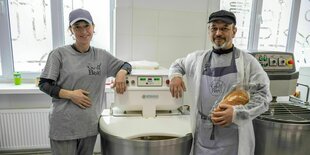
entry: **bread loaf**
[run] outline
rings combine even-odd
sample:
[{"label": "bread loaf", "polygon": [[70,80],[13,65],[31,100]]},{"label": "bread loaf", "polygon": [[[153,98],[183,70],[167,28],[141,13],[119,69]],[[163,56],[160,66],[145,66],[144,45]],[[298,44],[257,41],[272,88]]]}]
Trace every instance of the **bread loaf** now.
[{"label": "bread loaf", "polygon": [[[247,92],[243,89],[237,89],[231,92],[227,95],[224,98],[219,104],[219,105],[223,104],[234,105],[244,105],[248,103],[249,101],[249,96]],[[220,111],[220,108],[218,107],[214,110],[216,111]]]}]

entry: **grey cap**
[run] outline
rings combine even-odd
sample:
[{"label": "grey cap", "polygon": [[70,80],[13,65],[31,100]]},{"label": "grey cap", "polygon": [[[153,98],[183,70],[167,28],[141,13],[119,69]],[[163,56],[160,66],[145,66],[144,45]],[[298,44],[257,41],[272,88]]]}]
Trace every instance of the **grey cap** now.
[{"label": "grey cap", "polygon": [[209,16],[209,20],[208,23],[210,23],[214,21],[222,21],[226,23],[230,24],[234,23],[236,26],[236,18],[234,14],[235,13],[233,13],[229,11],[224,10],[221,10],[214,12]]},{"label": "grey cap", "polygon": [[71,11],[69,15],[69,22],[70,26],[71,26],[78,21],[83,20],[90,24],[93,24],[93,20],[91,14],[90,15],[89,11],[82,9],[77,9],[72,11]]}]

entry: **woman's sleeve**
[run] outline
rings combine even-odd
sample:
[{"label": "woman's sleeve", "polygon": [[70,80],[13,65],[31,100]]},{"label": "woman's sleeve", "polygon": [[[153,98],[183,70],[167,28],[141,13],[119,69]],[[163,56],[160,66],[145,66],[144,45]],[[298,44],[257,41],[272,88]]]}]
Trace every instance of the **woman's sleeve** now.
[{"label": "woman's sleeve", "polygon": [[110,54],[111,53],[106,52],[105,59],[107,62],[106,66],[107,68],[107,77],[115,77],[117,73],[120,69],[124,69],[130,71],[131,71],[131,66],[130,64],[119,59]]},{"label": "woman's sleeve", "polygon": [[52,97],[60,99],[58,98],[60,98],[59,95],[59,94],[61,87],[56,85],[56,82],[53,80],[44,78],[40,78],[39,87],[40,90],[45,93],[51,96]]}]

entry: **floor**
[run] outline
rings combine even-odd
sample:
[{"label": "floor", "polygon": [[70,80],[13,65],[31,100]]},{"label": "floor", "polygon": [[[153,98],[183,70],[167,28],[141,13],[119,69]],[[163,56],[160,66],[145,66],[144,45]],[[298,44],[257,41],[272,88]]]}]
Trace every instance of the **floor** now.
[{"label": "floor", "polygon": [[[17,151],[11,152],[13,151],[7,152],[0,152],[1,155],[51,155],[51,154],[50,150],[37,150],[33,151]],[[99,155],[102,153],[98,152],[96,153],[92,154],[94,155]]]}]

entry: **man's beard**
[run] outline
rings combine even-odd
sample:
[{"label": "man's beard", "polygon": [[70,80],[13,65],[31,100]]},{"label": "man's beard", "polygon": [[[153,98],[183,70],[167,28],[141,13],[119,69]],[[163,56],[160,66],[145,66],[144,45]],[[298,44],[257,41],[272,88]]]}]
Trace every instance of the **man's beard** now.
[{"label": "man's beard", "polygon": [[227,44],[226,40],[222,45],[218,46],[214,41],[213,44],[213,48],[216,49],[226,49]]}]

